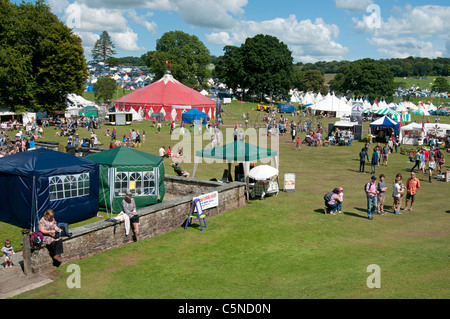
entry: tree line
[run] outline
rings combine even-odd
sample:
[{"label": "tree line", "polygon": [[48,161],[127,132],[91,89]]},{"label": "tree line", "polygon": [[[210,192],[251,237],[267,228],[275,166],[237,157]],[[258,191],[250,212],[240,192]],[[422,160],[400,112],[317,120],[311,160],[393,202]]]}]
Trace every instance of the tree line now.
[{"label": "tree line", "polygon": [[[266,97],[288,99],[289,89],[296,88],[301,91],[309,91],[326,93],[330,90],[348,96],[367,97],[372,100],[393,95],[395,87],[394,76],[448,74],[450,59],[442,58],[434,59],[414,58],[382,60],[364,59],[356,61],[341,61],[294,64],[292,54],[287,45],[274,36],[261,34],[248,38],[239,46],[225,46],[223,56],[213,57],[207,48],[197,36],[180,31],[168,31],[157,40],[155,50],[149,51],[138,58],[114,58],[116,53],[113,42],[105,30],[94,46],[92,53],[94,59],[114,64],[123,62],[145,64],[158,80],[167,72],[171,72],[175,79],[194,89],[208,88],[207,82],[210,77],[216,78],[244,98],[248,96],[262,100]],[[0,0],[0,105],[15,111],[64,110],[66,106],[66,98],[69,93],[82,94],[88,74],[85,57],[80,38],[53,14],[43,0],[17,5],[5,0]],[[325,86],[324,73],[336,73],[336,77]],[[113,91],[114,82],[106,83],[109,91]],[[103,100],[108,100],[108,96],[102,96]]]},{"label": "tree line", "polygon": [[[376,60],[380,63],[384,65],[393,73],[395,77],[409,77],[432,76],[450,76],[450,58],[443,58],[441,57],[433,59],[420,57],[413,57],[411,56],[403,59],[397,58]],[[337,73],[341,67],[351,64],[350,61],[342,60],[344,61],[331,61],[329,62],[321,61],[314,63],[308,63],[304,64],[299,61],[296,65],[304,71],[313,70],[317,70],[324,74],[333,74]]]}]

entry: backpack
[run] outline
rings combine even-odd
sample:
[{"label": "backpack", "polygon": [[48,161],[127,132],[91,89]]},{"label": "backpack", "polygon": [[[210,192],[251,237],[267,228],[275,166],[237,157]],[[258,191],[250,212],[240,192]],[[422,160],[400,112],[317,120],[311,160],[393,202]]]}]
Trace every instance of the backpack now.
[{"label": "backpack", "polygon": [[30,237],[30,239],[31,247],[34,249],[41,247],[43,243],[43,234],[40,232],[33,232]]},{"label": "backpack", "polygon": [[325,202],[329,203],[327,202],[331,201],[331,198],[334,193],[333,192],[329,192],[325,194],[324,197]]},{"label": "backpack", "polygon": [[364,187],[364,193],[367,193],[367,186],[371,183],[369,182],[365,184]]}]

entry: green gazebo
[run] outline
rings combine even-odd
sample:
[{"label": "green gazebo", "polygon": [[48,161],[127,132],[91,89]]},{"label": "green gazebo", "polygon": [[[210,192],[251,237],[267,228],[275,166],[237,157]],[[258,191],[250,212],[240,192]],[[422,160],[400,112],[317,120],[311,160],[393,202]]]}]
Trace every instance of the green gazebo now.
[{"label": "green gazebo", "polygon": [[128,190],[133,194],[137,209],[162,202],[165,194],[165,187],[164,183],[165,171],[163,159],[159,156],[153,155],[123,146],[121,146],[87,156],[86,158],[100,164],[100,177],[99,208],[114,213],[119,213],[123,209],[121,204]]}]

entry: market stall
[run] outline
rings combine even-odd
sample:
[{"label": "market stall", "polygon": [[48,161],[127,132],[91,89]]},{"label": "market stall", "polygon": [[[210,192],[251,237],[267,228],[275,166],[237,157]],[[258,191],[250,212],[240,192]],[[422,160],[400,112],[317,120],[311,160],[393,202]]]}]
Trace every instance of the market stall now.
[{"label": "market stall", "polygon": [[417,123],[411,123],[411,124],[401,127],[399,134],[399,139],[401,143],[401,144],[408,145],[413,145],[417,146],[419,145],[423,145],[423,141],[425,137],[425,134],[422,129],[422,125]]},{"label": "market stall", "polygon": [[375,136],[374,142],[384,143],[390,138],[398,135],[399,131],[399,124],[387,116],[385,116],[375,121],[370,124],[370,131],[372,136]]},{"label": "market stall", "polygon": [[268,165],[262,165],[252,168],[249,173],[250,185],[252,185],[250,194],[250,198],[259,197],[262,199],[267,195],[272,195],[277,196],[279,191],[278,176],[279,170],[275,168]]}]

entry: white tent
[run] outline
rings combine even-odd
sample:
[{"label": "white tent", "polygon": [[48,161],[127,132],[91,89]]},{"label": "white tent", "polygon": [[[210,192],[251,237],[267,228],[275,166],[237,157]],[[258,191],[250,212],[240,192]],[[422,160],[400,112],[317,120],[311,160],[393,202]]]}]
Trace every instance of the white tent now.
[{"label": "white tent", "polygon": [[426,134],[430,134],[435,135],[439,138],[445,138],[445,136],[450,134],[450,124],[432,123],[426,123],[424,124],[425,132]]},{"label": "white tent", "polygon": [[371,109],[371,105],[368,99],[367,99],[363,101],[363,106],[364,110],[369,109]]},{"label": "white tent", "polygon": [[352,111],[351,106],[344,102],[338,98],[333,94],[333,95],[328,94],[326,98],[320,102],[313,105],[311,107],[312,110],[320,112],[320,111],[329,112],[334,112],[336,113],[336,117],[339,118],[350,116]]},{"label": "white tent", "polygon": [[399,139],[401,142],[401,144],[410,145],[418,145],[420,144],[419,140],[423,141],[425,134],[422,130],[422,124],[419,124],[414,122],[409,124],[405,126],[402,126],[399,133]]}]

